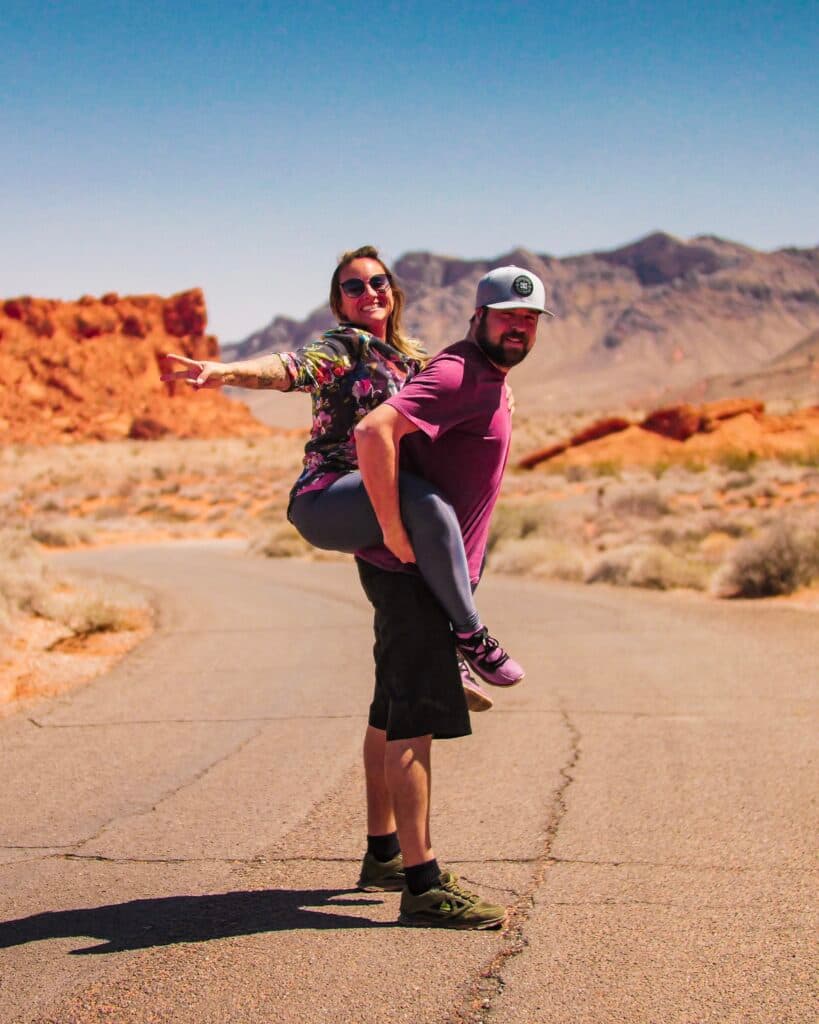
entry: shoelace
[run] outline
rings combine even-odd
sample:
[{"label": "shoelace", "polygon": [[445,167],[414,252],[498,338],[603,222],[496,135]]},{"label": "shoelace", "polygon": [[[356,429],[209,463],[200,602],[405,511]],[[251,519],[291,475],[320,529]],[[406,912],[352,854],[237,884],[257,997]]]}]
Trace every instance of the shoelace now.
[{"label": "shoelace", "polygon": [[453,879],[446,884],[441,886],[443,890],[462,900],[467,903],[472,904],[479,900],[478,895],[462,888],[455,879]]},{"label": "shoelace", "polygon": [[[466,642],[460,641],[461,646],[468,650],[474,656],[481,659],[493,668],[499,668],[509,659],[509,655],[501,648],[499,642],[488,633],[488,629],[486,627]],[[501,651],[496,659],[492,659],[491,654],[497,651]]]}]

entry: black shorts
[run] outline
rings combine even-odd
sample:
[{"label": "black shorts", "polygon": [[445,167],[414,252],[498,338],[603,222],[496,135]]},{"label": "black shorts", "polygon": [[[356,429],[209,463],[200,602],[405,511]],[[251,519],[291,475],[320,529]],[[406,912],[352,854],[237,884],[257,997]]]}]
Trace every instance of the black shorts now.
[{"label": "black shorts", "polygon": [[357,558],[356,562],[363,588],[374,609],[374,631],[375,687],[368,720],[370,725],[386,732],[388,740],[407,739],[431,734],[435,739],[454,738],[471,734],[471,726],[457,662],[453,635],[447,616],[420,576],[405,573],[385,571]]}]

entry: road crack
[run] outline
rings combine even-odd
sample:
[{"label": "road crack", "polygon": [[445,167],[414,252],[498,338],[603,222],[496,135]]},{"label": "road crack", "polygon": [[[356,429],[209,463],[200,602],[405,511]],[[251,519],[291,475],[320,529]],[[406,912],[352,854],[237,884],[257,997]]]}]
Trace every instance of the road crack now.
[{"label": "road crack", "polygon": [[495,1013],[495,1002],[505,989],[502,971],[507,962],[522,953],[529,945],[524,929],[534,909],[536,893],[543,883],[547,870],[556,862],[551,853],[568,808],[567,793],[575,778],[575,771],[581,757],[581,734],[567,711],[561,710],[561,718],[569,737],[569,749],[567,758],[560,770],[561,781],[554,794],[545,829],[545,837],[541,853],[534,862],[535,868],[529,885],[510,907],[508,922],[503,934],[505,945],[481,970],[460,1006],[455,1009],[449,1024],[485,1024],[489,1017]]},{"label": "road crack", "polygon": [[221,756],[204,765],[197,771],[185,777],[178,785],[170,787],[148,806],[142,806],[126,813],[115,815],[102,824],[95,833],[73,844],[73,851],[79,856],[84,856],[79,853],[81,848],[100,839],[111,825],[153,813],[164,803],[186,789],[196,784],[215,769],[241,752],[250,744],[261,735],[262,729],[253,732],[235,745]]}]

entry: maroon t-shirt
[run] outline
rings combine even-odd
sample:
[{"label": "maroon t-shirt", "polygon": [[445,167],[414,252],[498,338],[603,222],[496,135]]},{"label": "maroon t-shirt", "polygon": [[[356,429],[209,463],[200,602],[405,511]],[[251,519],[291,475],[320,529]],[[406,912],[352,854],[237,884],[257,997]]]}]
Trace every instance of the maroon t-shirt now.
[{"label": "maroon t-shirt", "polygon": [[[387,402],[420,429],[402,438],[400,450],[400,468],[422,477],[434,485],[453,506],[461,527],[472,583],[478,581],[487,544],[491,515],[500,490],[511,438],[511,418],[505,391],[505,375],[489,361],[476,343],[462,340],[446,348],[429,362],[424,369]],[[392,571],[416,571],[397,560],[386,548],[378,546],[358,552],[359,557],[379,567]]]}]

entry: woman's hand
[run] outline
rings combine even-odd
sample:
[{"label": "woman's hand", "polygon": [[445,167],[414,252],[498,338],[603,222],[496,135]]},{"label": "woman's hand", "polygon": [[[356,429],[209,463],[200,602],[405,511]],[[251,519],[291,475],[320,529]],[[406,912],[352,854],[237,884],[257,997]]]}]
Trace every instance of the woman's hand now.
[{"label": "woman's hand", "polygon": [[404,563],[415,563],[416,560],[410,539],[402,524],[400,524],[388,533],[384,533],[384,544],[398,560]]},{"label": "woman's hand", "polygon": [[164,373],[159,377],[162,382],[181,380],[191,384],[195,389],[206,388],[214,388],[222,386],[224,373],[224,364],[210,361],[195,360],[181,355],[169,353],[162,358],[167,361],[175,361],[184,365],[185,369]]}]

